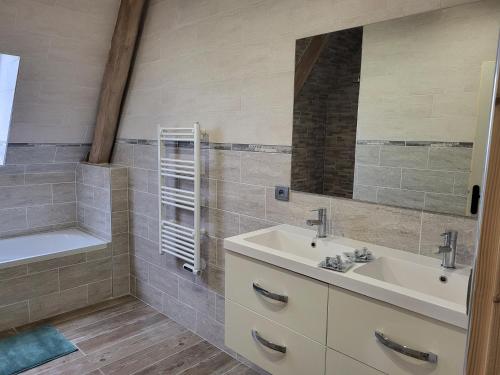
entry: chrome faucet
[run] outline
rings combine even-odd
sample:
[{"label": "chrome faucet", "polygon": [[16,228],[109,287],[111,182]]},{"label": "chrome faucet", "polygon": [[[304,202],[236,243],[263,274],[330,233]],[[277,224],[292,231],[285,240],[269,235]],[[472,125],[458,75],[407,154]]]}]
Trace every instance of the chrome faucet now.
[{"label": "chrome faucet", "polygon": [[441,237],[444,237],[444,245],[439,246],[439,250],[437,254],[442,254],[443,255],[441,266],[445,268],[455,268],[455,262],[457,246],[457,242],[458,232],[455,230],[447,230],[441,234]]},{"label": "chrome faucet", "polygon": [[308,226],[312,226],[316,225],[317,227],[317,237],[319,238],[323,238],[327,237],[327,209],[325,208],[318,208],[320,209],[312,210],[313,212],[317,211],[318,213],[318,219],[316,220],[307,220],[306,223]]}]

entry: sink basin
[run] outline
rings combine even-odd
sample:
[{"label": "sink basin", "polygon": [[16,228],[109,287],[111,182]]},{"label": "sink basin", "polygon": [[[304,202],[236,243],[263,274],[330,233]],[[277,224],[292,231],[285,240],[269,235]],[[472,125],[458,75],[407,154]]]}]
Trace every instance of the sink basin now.
[{"label": "sink basin", "polygon": [[[466,312],[466,298],[469,273],[470,269],[463,267],[453,270],[444,270],[440,265],[440,259],[433,258],[341,237],[315,238],[315,231],[288,225],[280,225],[224,239],[224,245],[226,249],[296,273],[400,307],[465,329],[469,321]],[[367,264],[356,264],[344,274],[318,267],[318,263],[328,256],[334,256],[367,246],[377,259]]]},{"label": "sink basin", "polygon": [[353,252],[352,248],[332,243],[329,239],[316,240],[314,235],[307,235],[276,229],[252,236],[246,237],[245,240],[253,244],[259,245],[268,248],[294,256],[304,258],[312,261],[317,264],[327,256],[332,256],[346,252]]},{"label": "sink basin", "polygon": [[381,257],[356,269],[352,272],[385,282],[396,285],[462,305],[465,305],[468,282],[468,277],[463,274],[455,274],[452,272],[424,266],[415,263],[388,257]]}]

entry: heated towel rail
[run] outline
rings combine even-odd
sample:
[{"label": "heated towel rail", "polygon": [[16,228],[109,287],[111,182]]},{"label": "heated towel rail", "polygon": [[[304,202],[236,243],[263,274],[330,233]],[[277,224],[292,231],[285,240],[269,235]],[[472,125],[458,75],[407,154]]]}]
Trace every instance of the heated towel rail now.
[{"label": "heated towel rail", "polygon": [[[200,248],[200,203],[201,199],[200,184],[201,160],[200,148],[201,136],[199,123],[195,123],[191,128],[159,128],[158,137],[158,150],[159,190],[160,254],[168,253],[186,262],[182,267],[196,274],[201,271]],[[175,209],[187,210],[193,213],[193,227],[187,226],[167,217],[166,212]],[[192,152],[177,155],[175,149],[183,146]]]}]

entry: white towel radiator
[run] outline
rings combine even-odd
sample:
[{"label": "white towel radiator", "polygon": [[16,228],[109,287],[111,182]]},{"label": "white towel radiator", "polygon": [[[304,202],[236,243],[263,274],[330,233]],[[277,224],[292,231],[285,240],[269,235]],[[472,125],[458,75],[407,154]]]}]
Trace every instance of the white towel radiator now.
[{"label": "white towel radiator", "polygon": [[[200,248],[200,208],[201,198],[200,183],[201,161],[200,145],[201,137],[199,124],[195,123],[192,128],[165,128],[159,127],[158,136],[158,148],[159,192],[160,254],[168,253],[186,262],[182,267],[196,274],[201,271]],[[168,207],[185,210],[193,212],[193,227],[182,225],[172,220],[168,220],[165,216]],[[170,148],[174,150],[179,146],[179,142],[188,142],[193,144],[193,153],[186,159],[176,158],[175,152],[169,153]],[[190,188],[186,189],[178,186],[184,182],[185,186],[187,180]]]}]

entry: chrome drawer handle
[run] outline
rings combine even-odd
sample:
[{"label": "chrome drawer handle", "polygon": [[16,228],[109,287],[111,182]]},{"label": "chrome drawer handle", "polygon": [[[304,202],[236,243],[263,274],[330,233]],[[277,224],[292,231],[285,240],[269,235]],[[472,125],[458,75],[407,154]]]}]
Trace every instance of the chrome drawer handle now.
[{"label": "chrome drawer handle", "polygon": [[273,343],[261,337],[257,330],[253,329],[252,330],[252,336],[257,342],[266,347],[272,350],[285,354],[287,350],[288,349],[284,346]]},{"label": "chrome drawer handle", "polygon": [[423,361],[433,363],[437,363],[438,359],[437,355],[431,352],[424,352],[412,349],[404,345],[399,344],[393,341],[386,336],[380,331],[374,331],[375,335],[378,341],[387,347],[397,352],[410,357]]},{"label": "chrome drawer handle", "polygon": [[288,301],[288,296],[282,295],[275,293],[269,291],[263,288],[257,283],[253,282],[253,289],[258,293],[270,299],[278,301],[283,303],[287,303]]}]

